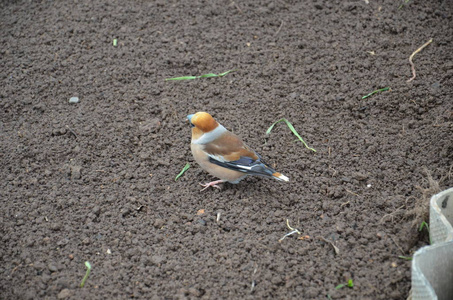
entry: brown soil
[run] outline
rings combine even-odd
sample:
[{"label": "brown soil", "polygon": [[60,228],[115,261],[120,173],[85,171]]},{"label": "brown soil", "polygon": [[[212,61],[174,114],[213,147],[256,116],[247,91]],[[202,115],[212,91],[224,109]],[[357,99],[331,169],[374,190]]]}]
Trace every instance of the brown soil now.
[{"label": "brown soil", "polygon": [[[239,1],[81,1],[2,1],[0,5],[1,103],[1,188],[0,299],[119,299],[123,298],[284,299],[386,299],[404,299],[410,291],[410,262],[397,256],[411,256],[416,249],[428,243],[427,232],[416,229],[427,214],[419,211],[430,197],[425,193],[433,180],[442,189],[452,186],[453,144],[453,1],[410,1],[399,10],[400,1],[291,1],[287,0]],[[198,183],[214,179],[194,164],[190,151],[190,129],[184,116],[202,110],[212,113],[223,125],[239,135],[274,167],[292,180],[288,183],[250,177],[237,185],[225,184],[221,190],[211,189],[201,193]],[[269,136],[264,135],[268,127],[282,116],[289,120],[316,153],[305,148],[283,123],[277,125]],[[165,82],[168,77],[223,72],[232,69],[238,70],[221,78]],[[408,59],[411,53],[430,39],[434,41],[414,57],[417,79],[406,82],[412,75]],[[84,288],[78,288],[85,273],[85,260],[92,263],[92,271]],[[303,233],[280,240],[289,230],[285,220]],[[188,161],[193,165],[176,183],[174,178]],[[392,89],[361,100],[362,96],[384,86]],[[352,278],[355,286],[334,289]],[[73,95],[80,98],[79,104],[67,102]]]}]

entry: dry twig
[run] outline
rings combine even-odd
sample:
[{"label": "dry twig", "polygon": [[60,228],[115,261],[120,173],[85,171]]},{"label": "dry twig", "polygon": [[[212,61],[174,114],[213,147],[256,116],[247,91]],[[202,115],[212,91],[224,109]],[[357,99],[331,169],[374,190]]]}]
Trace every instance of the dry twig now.
[{"label": "dry twig", "polygon": [[406,203],[400,207],[399,206],[396,210],[389,214],[385,214],[380,220],[379,223],[381,224],[383,223],[385,218],[390,217],[391,217],[392,223],[394,220],[395,214],[399,212],[400,210],[406,206],[407,202],[407,201],[406,199]]},{"label": "dry twig", "polygon": [[283,24],[283,21],[281,21],[281,24],[278,29],[274,35],[274,37],[277,36],[282,28]]},{"label": "dry twig", "polygon": [[336,254],[339,255],[340,251],[338,247],[335,246],[333,242],[325,238],[320,236],[321,237],[317,237],[327,243],[329,243],[333,248]]},{"label": "dry twig", "polygon": [[77,135],[67,124],[66,127],[70,132],[71,133],[72,133],[77,140],[78,136]]},{"label": "dry twig", "polygon": [[219,211],[217,214],[216,222],[219,223],[221,214]]},{"label": "dry twig", "polygon": [[397,247],[402,253],[404,255],[405,253],[403,249],[401,247],[391,235],[389,235],[389,236],[394,243]]},{"label": "dry twig", "polygon": [[294,228],[293,228],[289,225],[289,221],[288,219],[286,220],[287,226],[291,231],[292,229],[292,231],[283,236],[279,241],[280,242],[288,236],[292,235],[292,234],[296,233],[300,235],[301,233],[298,229]]},{"label": "dry twig", "polygon": [[252,276],[252,280],[250,293],[251,291],[252,293],[256,285],[256,282],[254,278],[257,271],[258,266],[255,261],[255,266]]},{"label": "dry twig", "polygon": [[238,4],[237,4],[233,1],[229,4],[232,5],[230,4],[234,5],[241,15],[243,12],[239,6]]},{"label": "dry twig", "polygon": [[409,82],[410,82],[416,78],[415,66],[412,60],[414,56],[424,48],[430,44],[433,40],[434,39],[430,39],[429,41],[424,44],[419,48],[413,52],[409,58],[409,63],[410,61],[413,77],[406,81]]}]

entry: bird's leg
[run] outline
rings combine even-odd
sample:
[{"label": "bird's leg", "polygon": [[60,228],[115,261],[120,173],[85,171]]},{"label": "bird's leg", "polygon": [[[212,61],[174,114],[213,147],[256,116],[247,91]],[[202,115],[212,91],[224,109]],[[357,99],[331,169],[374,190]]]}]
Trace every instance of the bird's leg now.
[{"label": "bird's leg", "polygon": [[225,180],[216,180],[218,181],[213,181],[208,183],[202,184],[203,183],[198,183],[203,187],[205,187],[200,191],[203,191],[207,189],[207,188],[211,186],[215,188],[222,189],[216,184],[222,183],[227,181]]}]

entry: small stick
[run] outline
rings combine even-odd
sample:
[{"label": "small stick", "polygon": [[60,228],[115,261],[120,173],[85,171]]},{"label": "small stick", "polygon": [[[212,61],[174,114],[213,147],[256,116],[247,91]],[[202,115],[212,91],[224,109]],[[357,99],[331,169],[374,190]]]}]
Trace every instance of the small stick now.
[{"label": "small stick", "polygon": [[415,66],[412,60],[414,56],[424,48],[430,44],[433,40],[434,39],[430,39],[429,41],[424,44],[419,48],[413,52],[409,58],[409,61],[411,65],[412,74],[413,74],[412,78],[411,78],[406,82],[410,82],[416,78]]},{"label": "small stick", "polygon": [[340,207],[342,207],[350,203],[350,201],[348,201],[346,202],[341,204]]},{"label": "small stick", "polygon": [[328,240],[323,237],[317,237],[319,238],[325,242],[330,244],[333,248],[336,254],[338,255],[340,252],[339,248],[334,245],[332,241]]},{"label": "small stick", "polygon": [[299,232],[297,229],[293,228],[289,225],[289,220],[288,219],[286,220],[287,226],[288,228],[295,231]]},{"label": "small stick", "polygon": [[282,28],[283,24],[283,21],[281,21],[281,24],[278,29],[274,35],[274,37],[277,36]]},{"label": "small stick", "polygon": [[[253,291],[256,285],[256,282],[254,278],[253,280],[252,278],[251,288],[250,292],[254,292]],[[252,276],[252,277],[253,279],[255,275],[257,271],[257,267],[258,267],[256,263],[255,262],[255,266]]]},{"label": "small stick", "polygon": [[251,288],[250,292],[253,292],[254,289],[256,284],[255,280],[252,280]]},{"label": "small stick", "polygon": [[379,223],[382,223],[385,218],[390,216],[393,223],[393,221],[395,216],[393,215],[395,214],[406,205],[401,205],[403,206],[399,207],[393,212],[389,214],[385,214],[380,220]]},{"label": "small stick", "polygon": [[217,214],[217,217],[216,222],[219,223],[221,214],[219,211]]},{"label": "small stick", "polygon": [[289,221],[288,219],[286,220],[287,226],[291,231],[292,229],[292,231],[283,236],[279,241],[280,242],[288,236],[292,235],[292,234],[296,233],[300,235],[301,233],[298,229],[294,228],[293,228],[289,225]]},{"label": "small stick", "polygon": [[389,235],[391,239],[402,253],[404,256],[405,252],[403,250],[391,235]]},{"label": "small stick", "polygon": [[67,125],[66,124],[66,128],[73,134],[76,139],[78,138],[77,134]]},{"label": "small stick", "polygon": [[243,12],[239,6],[233,1],[230,3],[232,4],[236,7],[240,14],[244,13]]},{"label": "small stick", "polygon": [[358,194],[351,191],[347,189],[345,189],[345,191],[355,196],[360,196]]}]

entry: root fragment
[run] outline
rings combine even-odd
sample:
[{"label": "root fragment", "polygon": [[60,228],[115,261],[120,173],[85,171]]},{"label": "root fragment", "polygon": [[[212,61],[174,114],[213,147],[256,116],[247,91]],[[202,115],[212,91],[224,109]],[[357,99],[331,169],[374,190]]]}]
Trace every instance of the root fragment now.
[{"label": "root fragment", "polygon": [[416,78],[415,66],[412,60],[414,56],[424,48],[430,44],[433,40],[434,39],[430,39],[429,41],[424,44],[419,48],[412,53],[409,58],[409,61],[411,65],[412,74],[413,74],[412,78],[411,78],[406,82],[410,82]]}]

